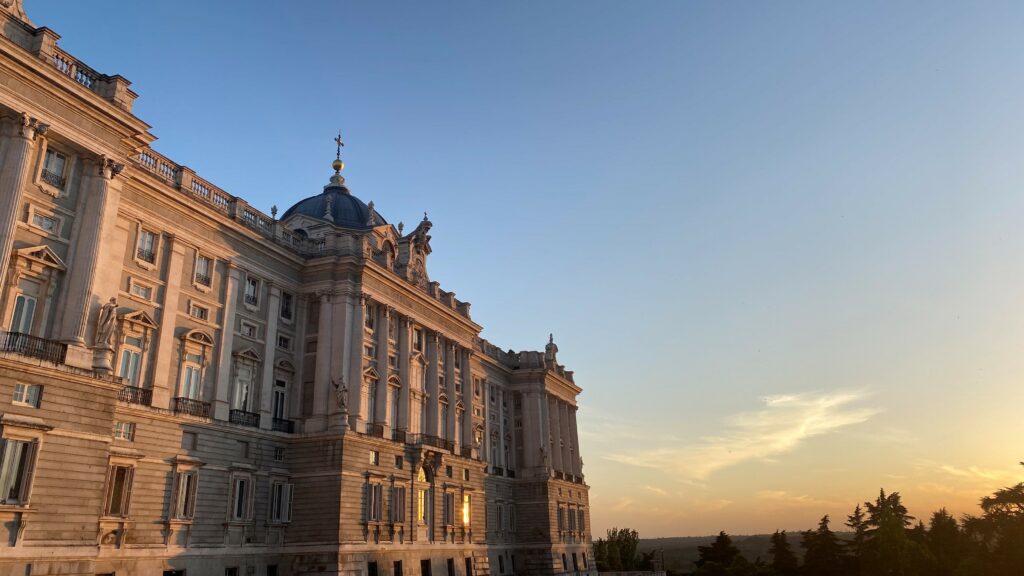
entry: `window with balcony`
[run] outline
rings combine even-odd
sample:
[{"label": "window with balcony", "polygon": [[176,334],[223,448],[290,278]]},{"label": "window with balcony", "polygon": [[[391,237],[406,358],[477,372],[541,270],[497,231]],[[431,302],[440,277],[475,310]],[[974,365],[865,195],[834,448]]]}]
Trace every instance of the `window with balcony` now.
[{"label": "window with balcony", "polygon": [[136,250],[136,260],[150,264],[156,263],[156,253],[158,246],[158,239],[157,234],[153,232],[139,227]]},{"label": "window with balcony", "polygon": [[133,387],[141,387],[140,376],[142,362],[143,348],[144,341],[142,337],[128,336],[124,340],[122,347],[118,375],[129,385]]},{"label": "window with balcony", "polygon": [[208,288],[212,286],[213,266],[213,260],[205,255],[197,254],[195,259],[194,280],[195,284],[202,287]]},{"label": "window with balcony", "polygon": [[32,472],[38,446],[38,441],[25,439],[4,438],[2,442],[2,449],[0,453],[0,504],[11,505],[22,505],[27,504]]},{"label": "window with balcony", "polygon": [[25,294],[18,294],[15,299],[15,304],[10,327],[10,332],[26,334],[31,334],[33,329],[33,324],[37,302],[36,298]]},{"label": "window with balcony", "polygon": [[58,189],[63,190],[67,184],[66,171],[68,163],[65,155],[49,148],[46,153],[42,170],[40,176],[42,181]]},{"label": "window with balcony", "polygon": [[244,295],[244,303],[250,307],[257,307],[259,302],[261,283],[259,279],[250,276],[246,279]]},{"label": "window with balcony", "polygon": [[104,515],[108,517],[128,517],[134,471],[134,466],[122,464],[110,465],[108,477],[104,508]]},{"label": "window with balcony", "polygon": [[182,377],[180,393],[180,397],[195,400],[200,398],[203,366],[203,358],[202,354],[192,353],[186,352],[183,360]]},{"label": "window with balcony", "polygon": [[281,319],[290,322],[294,316],[294,295],[288,292],[282,292],[280,300],[280,309],[279,314]]},{"label": "window with balcony", "polygon": [[282,379],[276,379],[273,390],[272,409],[273,418],[282,420],[286,418],[287,394],[287,382]]}]

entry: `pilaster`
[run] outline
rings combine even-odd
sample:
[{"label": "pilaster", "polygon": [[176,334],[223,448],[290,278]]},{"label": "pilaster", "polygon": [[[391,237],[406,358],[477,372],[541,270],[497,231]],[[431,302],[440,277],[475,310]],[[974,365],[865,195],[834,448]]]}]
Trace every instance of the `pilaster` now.
[{"label": "pilaster", "polygon": [[24,189],[29,179],[33,152],[37,135],[45,133],[48,127],[23,113],[18,120],[12,135],[7,136],[7,150],[0,171],[0,286],[4,286],[4,281],[9,268],[17,217],[20,212]]},{"label": "pilaster", "polygon": [[332,340],[331,328],[333,323],[332,319],[333,315],[332,294],[328,292],[319,293],[317,305],[319,308],[318,317],[314,387],[312,417],[307,420],[305,431],[317,431],[326,429],[326,416],[334,402],[332,398],[332,360],[331,356]]},{"label": "pilaster", "polygon": [[218,344],[218,369],[214,395],[214,417],[219,420],[228,420],[230,407],[229,398],[231,381],[233,342],[238,295],[238,290],[241,283],[242,272],[232,261],[225,262],[226,272],[225,284],[223,299],[224,305],[220,336]]},{"label": "pilaster", "polygon": [[279,287],[267,280],[268,300],[266,308],[266,329],[264,343],[262,374],[260,382],[259,402],[260,424],[260,429],[270,429],[272,425],[272,394],[274,379],[275,357],[277,330],[280,308],[281,291]]},{"label": "pilaster", "polygon": [[178,371],[172,363],[175,352],[175,334],[180,294],[180,281],[183,267],[184,247],[173,235],[167,234],[165,238],[168,254],[165,283],[161,305],[160,326],[157,339],[155,367],[153,378],[152,406],[165,409],[169,408],[169,400],[174,394],[174,387],[177,380]]},{"label": "pilaster", "polygon": [[425,399],[426,407],[426,419],[424,433],[431,436],[439,436],[438,415],[438,396],[439,380],[438,376],[439,338],[437,332],[430,332],[427,338],[426,355],[428,360],[427,369],[426,395]]}]

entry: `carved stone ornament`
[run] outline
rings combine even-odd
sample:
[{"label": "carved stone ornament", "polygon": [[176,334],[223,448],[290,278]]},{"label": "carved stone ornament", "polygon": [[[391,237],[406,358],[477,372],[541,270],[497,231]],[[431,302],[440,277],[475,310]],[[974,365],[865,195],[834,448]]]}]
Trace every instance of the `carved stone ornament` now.
[{"label": "carved stone ornament", "polygon": [[109,349],[113,347],[114,334],[116,329],[117,311],[118,306],[116,298],[111,298],[107,303],[103,305],[99,312],[94,339],[94,346],[98,348],[105,348]]},{"label": "carved stone ornament", "polygon": [[332,380],[332,384],[335,389],[335,393],[337,406],[343,413],[347,413],[347,404],[348,388],[343,378],[339,381]]},{"label": "carved stone ornament", "polygon": [[28,22],[28,20],[23,5],[23,0],[0,0],[0,9],[7,12],[11,13],[23,21]]}]

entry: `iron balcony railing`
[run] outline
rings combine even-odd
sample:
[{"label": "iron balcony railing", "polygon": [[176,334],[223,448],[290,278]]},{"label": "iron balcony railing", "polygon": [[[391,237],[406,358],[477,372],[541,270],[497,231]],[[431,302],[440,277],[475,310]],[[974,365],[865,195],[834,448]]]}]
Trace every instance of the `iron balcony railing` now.
[{"label": "iron balcony railing", "polygon": [[366,435],[380,438],[384,438],[384,425],[377,423],[366,423]]},{"label": "iron balcony railing", "polygon": [[141,260],[150,263],[154,263],[156,258],[155,253],[151,250],[146,249],[142,248],[137,248],[137,257]]},{"label": "iron balcony railing", "polygon": [[176,413],[209,418],[210,405],[209,403],[185,397],[175,397],[174,402],[173,411]]},{"label": "iron balcony railing", "polygon": [[152,390],[131,386],[126,386],[118,393],[118,400],[132,404],[146,405],[147,406],[151,405],[152,399]]},{"label": "iron balcony railing", "polygon": [[64,189],[67,180],[61,175],[44,169],[41,172],[41,179],[45,182],[59,189]]},{"label": "iron balcony railing", "polygon": [[205,274],[198,274],[198,272],[195,276],[195,282],[203,286],[207,286],[207,287],[211,286],[212,281],[210,276]]},{"label": "iron balcony railing", "polygon": [[63,364],[66,358],[67,350],[66,344],[16,332],[0,332],[0,351],[13,353],[38,359],[55,364]]},{"label": "iron balcony railing", "polygon": [[288,419],[274,418],[272,420],[272,430],[281,432],[290,433],[294,433],[294,421]]},{"label": "iron balcony railing", "polygon": [[237,424],[252,427],[259,427],[260,419],[260,415],[257,413],[252,413],[241,410],[232,409],[229,413],[229,422]]},{"label": "iron balcony railing", "polygon": [[252,306],[258,306],[258,297],[254,294],[245,294],[244,299],[245,303]]},{"label": "iron balcony railing", "polygon": [[392,440],[399,442],[405,443],[407,439],[407,433],[405,430],[397,429],[392,429]]}]

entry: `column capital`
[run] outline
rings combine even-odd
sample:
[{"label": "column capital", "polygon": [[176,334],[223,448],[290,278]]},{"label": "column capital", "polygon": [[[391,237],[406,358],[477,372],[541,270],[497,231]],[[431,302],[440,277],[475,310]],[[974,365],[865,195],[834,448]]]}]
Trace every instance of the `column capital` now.
[{"label": "column capital", "polygon": [[111,180],[120,174],[126,165],[117,162],[103,155],[99,164],[99,175],[106,179]]},{"label": "column capital", "polygon": [[39,136],[44,136],[48,131],[49,125],[41,122],[37,119],[28,115],[27,113],[21,113],[19,117],[18,128],[18,135],[28,140],[34,140]]}]

